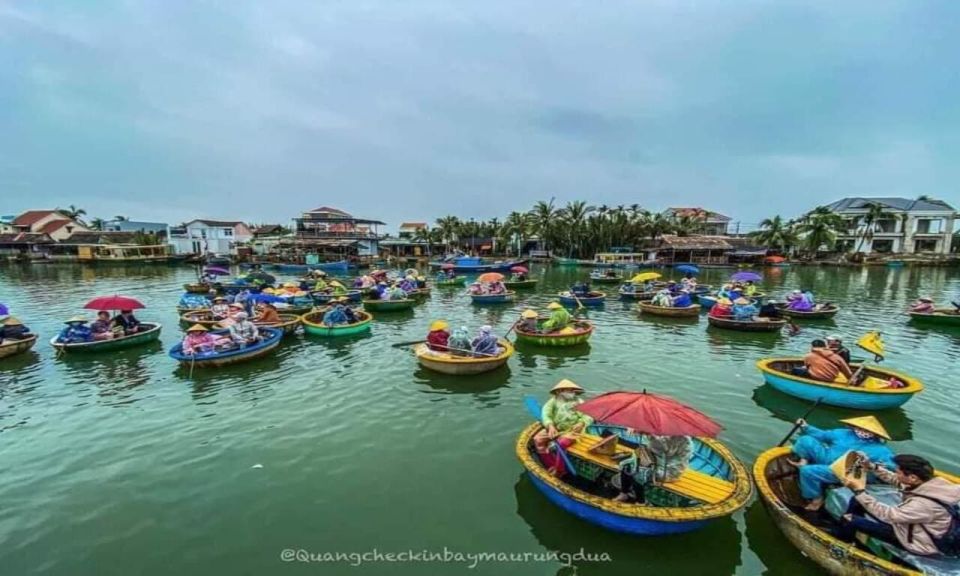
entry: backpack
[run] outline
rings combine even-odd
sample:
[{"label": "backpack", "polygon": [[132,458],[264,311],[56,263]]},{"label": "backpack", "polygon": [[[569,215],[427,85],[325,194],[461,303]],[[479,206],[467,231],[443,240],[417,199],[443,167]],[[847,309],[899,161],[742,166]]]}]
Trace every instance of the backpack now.
[{"label": "backpack", "polygon": [[938,538],[933,536],[925,526],[920,525],[923,529],[930,537],[936,547],[943,555],[953,557],[960,557],[960,512],[957,505],[949,505],[935,498],[919,494],[912,494],[911,497],[919,497],[937,503],[947,511],[951,518],[950,526],[944,534]]}]

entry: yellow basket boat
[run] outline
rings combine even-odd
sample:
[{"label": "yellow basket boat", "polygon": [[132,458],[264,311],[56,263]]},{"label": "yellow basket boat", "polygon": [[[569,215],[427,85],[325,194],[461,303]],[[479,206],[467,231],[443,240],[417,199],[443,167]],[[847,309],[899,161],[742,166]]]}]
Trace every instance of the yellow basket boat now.
[{"label": "yellow basket boat", "polygon": [[452,375],[474,375],[494,370],[505,364],[514,351],[513,345],[505,339],[499,339],[498,344],[504,350],[500,355],[489,357],[456,356],[448,353],[432,351],[424,343],[415,348],[416,356],[420,364],[425,368],[442,373]]}]

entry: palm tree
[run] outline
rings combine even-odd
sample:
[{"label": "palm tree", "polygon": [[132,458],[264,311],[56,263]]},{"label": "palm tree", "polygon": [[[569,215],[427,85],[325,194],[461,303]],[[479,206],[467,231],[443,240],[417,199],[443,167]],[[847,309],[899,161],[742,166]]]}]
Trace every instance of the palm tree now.
[{"label": "palm tree", "polygon": [[508,215],[501,230],[505,238],[513,241],[519,256],[525,243],[526,238],[529,234],[531,227],[531,218],[529,214],[514,211]]},{"label": "palm tree", "polygon": [[802,237],[803,248],[814,257],[821,248],[832,250],[835,246],[838,234],[845,229],[846,223],[843,217],[822,206],[806,214],[795,227],[796,233]]},{"label": "palm tree", "polygon": [[451,243],[457,240],[461,227],[461,221],[455,216],[446,216],[436,220],[437,226],[437,230],[439,230],[442,241],[445,245],[448,252],[449,252]]},{"label": "palm tree", "polygon": [[129,220],[129,218],[125,216],[119,215],[115,216],[114,215],[114,220],[120,222],[130,221]]},{"label": "palm tree", "polygon": [[539,201],[536,203],[529,213],[531,230],[540,237],[541,244],[541,249],[546,250],[550,249],[556,228],[557,210],[554,206],[554,198],[551,198],[549,202]]},{"label": "palm tree", "polygon": [[56,208],[56,210],[69,218],[74,220],[81,224],[85,224],[81,217],[86,215],[88,213],[83,209],[71,204],[67,209]]},{"label": "palm tree", "polygon": [[586,222],[587,216],[595,210],[593,207],[589,206],[583,201],[575,201],[567,204],[561,211],[561,218],[564,224],[566,235],[568,254],[573,253],[582,256],[581,252],[582,248],[582,236]]},{"label": "palm tree", "polygon": [[859,240],[855,252],[860,253],[864,243],[868,240],[872,241],[876,232],[879,230],[879,221],[892,217],[892,215],[884,209],[883,205],[873,202],[869,202],[863,205],[868,210],[860,219],[860,224],[858,231]]},{"label": "palm tree", "polygon": [[686,214],[678,218],[674,219],[673,226],[675,233],[679,236],[686,236],[703,233],[705,216]]},{"label": "palm tree", "polygon": [[416,230],[413,236],[413,240],[416,242],[422,242],[426,244],[427,257],[432,256],[432,248],[431,244],[432,236],[432,232],[428,227],[424,226]]},{"label": "palm tree", "polygon": [[90,221],[89,226],[92,230],[99,231],[103,231],[105,222],[102,218],[97,217]]},{"label": "palm tree", "polygon": [[787,253],[788,249],[796,244],[797,239],[796,234],[789,222],[784,222],[781,216],[777,215],[772,218],[764,219],[760,224],[760,230],[750,235],[759,243],[764,246],[775,248],[782,253]]},{"label": "palm tree", "polygon": [[674,228],[673,220],[661,213],[650,215],[649,213],[644,216],[644,226],[647,234],[655,245],[660,236],[670,233]]}]

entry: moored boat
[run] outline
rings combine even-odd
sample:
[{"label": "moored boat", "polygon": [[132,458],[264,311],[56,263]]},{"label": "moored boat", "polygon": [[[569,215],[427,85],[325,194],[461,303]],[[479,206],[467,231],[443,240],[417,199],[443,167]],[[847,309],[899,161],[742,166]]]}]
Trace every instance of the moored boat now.
[{"label": "moored boat", "polygon": [[0,358],[4,358],[25,352],[32,348],[35,344],[38,338],[37,334],[31,334],[21,339],[9,338],[0,343]]},{"label": "moored boat", "polygon": [[75,353],[95,353],[112,351],[145,344],[159,339],[162,325],[158,323],[142,322],[141,331],[137,333],[107,340],[93,340],[88,342],[70,343],[64,343],[58,342],[58,335],[52,338],[50,343],[58,352]]},{"label": "moored boat", "polygon": [[282,322],[274,323],[266,323],[253,319],[254,324],[261,328],[267,327],[282,330],[285,336],[294,334],[301,323],[301,316],[293,314],[278,314]]},{"label": "moored boat", "polygon": [[311,312],[315,307],[312,303],[310,304],[287,305],[282,303],[276,303],[275,306],[279,313],[300,316]]},{"label": "moored boat", "polygon": [[[760,454],[754,463],[752,473],[760,500],[777,527],[802,554],[817,564],[827,573],[839,576],[920,576],[925,573],[929,574],[942,573],[937,571],[927,572],[922,565],[911,565],[911,563],[924,564],[924,559],[913,556],[906,556],[897,562],[879,556],[854,544],[837,539],[829,533],[829,525],[810,523],[808,514],[803,511],[804,502],[800,496],[798,482],[798,468],[788,462],[792,451],[789,447],[774,447]],[[936,474],[955,484],[960,483],[960,477],[936,470]],[[889,554],[898,549],[886,545],[883,550]]]},{"label": "moored boat", "polygon": [[454,278],[450,279],[435,280],[434,285],[438,287],[450,287],[461,286],[465,285],[466,281],[466,276],[455,276]]},{"label": "moored boat", "polygon": [[[543,426],[536,421],[522,431],[516,442],[515,451],[533,484],[555,505],[584,520],[610,530],[634,535],[649,536],[682,533],[700,528],[713,519],[729,516],[744,506],[753,494],[748,471],[724,444],[712,438],[692,438],[693,452],[689,466],[676,481],[647,486],[647,502],[658,502],[664,505],[619,502],[586,489],[580,484],[569,483],[554,475],[543,465],[535,451],[533,437]],[[567,450],[576,465],[584,460],[592,467],[614,475],[619,469],[619,457],[633,452],[632,448],[618,442],[610,456],[597,453],[592,450],[603,438],[590,434],[581,434]]]},{"label": "moored boat", "polygon": [[324,312],[322,309],[317,311],[303,315],[301,319],[305,332],[310,335],[324,337],[335,337],[346,336],[363,333],[370,330],[373,317],[370,313],[358,310],[354,312],[359,322],[351,324],[345,324],[330,326],[324,325],[322,321]]},{"label": "moored boat", "polygon": [[[697,300],[702,307],[708,309],[712,308],[716,303],[719,298],[716,293],[695,293]],[[765,295],[764,293],[755,293],[755,294],[747,299],[755,306],[760,306]]]},{"label": "moored boat", "polygon": [[652,300],[652,298],[656,295],[656,291],[633,291],[633,292],[625,290],[622,286],[618,292],[620,298],[625,300],[646,301]]},{"label": "moored boat", "polygon": [[430,297],[431,293],[431,288],[427,287],[422,288],[418,288],[407,293],[408,297],[413,298],[426,298]]},{"label": "moored boat", "polygon": [[[821,381],[793,374],[792,370],[804,365],[803,358],[769,358],[757,361],[757,367],[763,375],[765,381],[773,388],[789,395],[812,401],[818,400],[829,405],[865,410],[875,410],[893,408],[903,405],[915,395],[923,390],[922,382],[903,374],[875,366],[865,366],[862,373],[863,378],[861,385],[855,386],[843,383]],[[892,378],[904,383],[905,387],[897,388],[888,386]],[[856,371],[858,366],[852,364],[851,369]]]},{"label": "moored boat", "polygon": [[501,294],[470,294],[470,298],[474,304],[497,304],[513,302],[515,298],[516,293],[509,290]]},{"label": "moored boat", "polygon": [[[519,320],[513,327],[516,334],[516,341],[520,343],[552,347],[563,347],[579,345],[588,341],[594,330],[593,324],[584,320],[579,320],[560,331],[547,333],[537,332],[528,332],[521,329],[521,324]],[[540,323],[547,318],[539,318]]]},{"label": "moored boat", "polygon": [[[322,305],[327,303],[336,298],[341,297],[328,292],[318,291],[311,291],[310,295],[315,305]],[[361,301],[363,295],[361,290],[349,290],[341,296],[346,298],[351,301],[356,302]]]},{"label": "moored boat", "polygon": [[421,366],[430,370],[450,375],[473,375],[491,371],[503,366],[514,352],[514,347],[510,342],[502,338],[498,342],[502,352],[496,356],[459,356],[446,352],[432,351],[423,343],[414,348],[417,359]]},{"label": "moored boat", "polygon": [[606,298],[606,293],[598,291],[591,291],[585,296],[575,296],[570,292],[562,292],[558,294],[558,298],[561,304],[568,307],[589,306],[594,307],[604,305]]},{"label": "moored boat", "polygon": [[219,320],[213,318],[213,316],[210,310],[197,310],[181,315],[180,320],[181,326],[185,328],[195,324],[199,324],[209,329],[219,327]]},{"label": "moored boat", "polygon": [[364,309],[373,312],[391,312],[409,310],[413,308],[418,302],[414,299],[407,298],[403,299],[390,300],[374,299],[366,299],[362,300]]},{"label": "moored boat", "polygon": [[504,286],[509,289],[513,290],[522,289],[531,289],[536,287],[538,280],[536,279],[528,279],[526,280],[507,280],[503,282]]},{"label": "moored boat", "polygon": [[918,323],[933,324],[955,326],[960,326],[960,311],[953,309],[941,308],[929,313],[917,312],[909,312],[911,320]]},{"label": "moored boat", "polygon": [[643,314],[666,317],[699,317],[701,311],[701,307],[698,303],[683,307],[670,307],[656,306],[647,302],[639,302],[637,306]]},{"label": "moored boat", "polygon": [[758,318],[748,321],[741,321],[730,318],[720,318],[713,316],[708,316],[708,322],[710,326],[722,329],[746,332],[779,332],[787,323],[786,319]]},{"label": "moored boat", "polygon": [[809,320],[828,319],[833,317],[841,310],[836,304],[826,304],[819,306],[815,309],[810,311],[806,311],[790,310],[786,304],[778,304],[777,307],[782,315],[790,318],[804,320]]},{"label": "moored boat", "polygon": [[527,260],[504,261],[498,261],[491,263],[484,262],[480,257],[459,257],[448,261],[439,261],[431,262],[430,266],[434,268],[443,268],[446,263],[449,269],[452,269],[455,273],[459,272],[477,274],[488,272],[507,272],[512,268],[518,266],[526,266]]},{"label": "moored boat", "polygon": [[[262,339],[255,344],[227,350],[202,353],[191,355],[183,354],[181,342],[169,350],[170,357],[180,362],[181,366],[193,368],[213,368],[252,360],[270,354],[279,346],[283,333],[280,329],[264,327],[259,329]],[[213,333],[221,336],[226,335],[228,331],[222,330]]]}]

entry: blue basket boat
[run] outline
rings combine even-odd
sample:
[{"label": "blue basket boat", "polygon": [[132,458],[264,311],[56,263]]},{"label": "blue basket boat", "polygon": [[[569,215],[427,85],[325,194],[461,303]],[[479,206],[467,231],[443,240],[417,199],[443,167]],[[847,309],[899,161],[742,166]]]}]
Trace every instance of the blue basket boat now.
[{"label": "blue basket boat", "polygon": [[502,294],[470,294],[471,299],[474,304],[500,304],[513,302],[516,295],[516,291],[508,291]]},{"label": "blue basket boat", "polygon": [[601,306],[605,303],[607,293],[595,291],[591,291],[588,296],[577,296],[576,298],[569,292],[562,292],[557,295],[561,304],[567,307],[577,307],[582,304],[582,306],[596,307]]},{"label": "blue basket boat", "polygon": [[[259,327],[259,332],[262,337],[261,341],[253,345],[233,349],[221,352],[214,352],[191,355],[182,354],[182,344],[175,345],[169,352],[169,356],[179,362],[184,366],[195,368],[203,368],[218,367],[251,360],[272,353],[280,344],[284,331],[277,328]],[[228,331],[223,330],[212,332],[216,335],[226,335]]]}]

